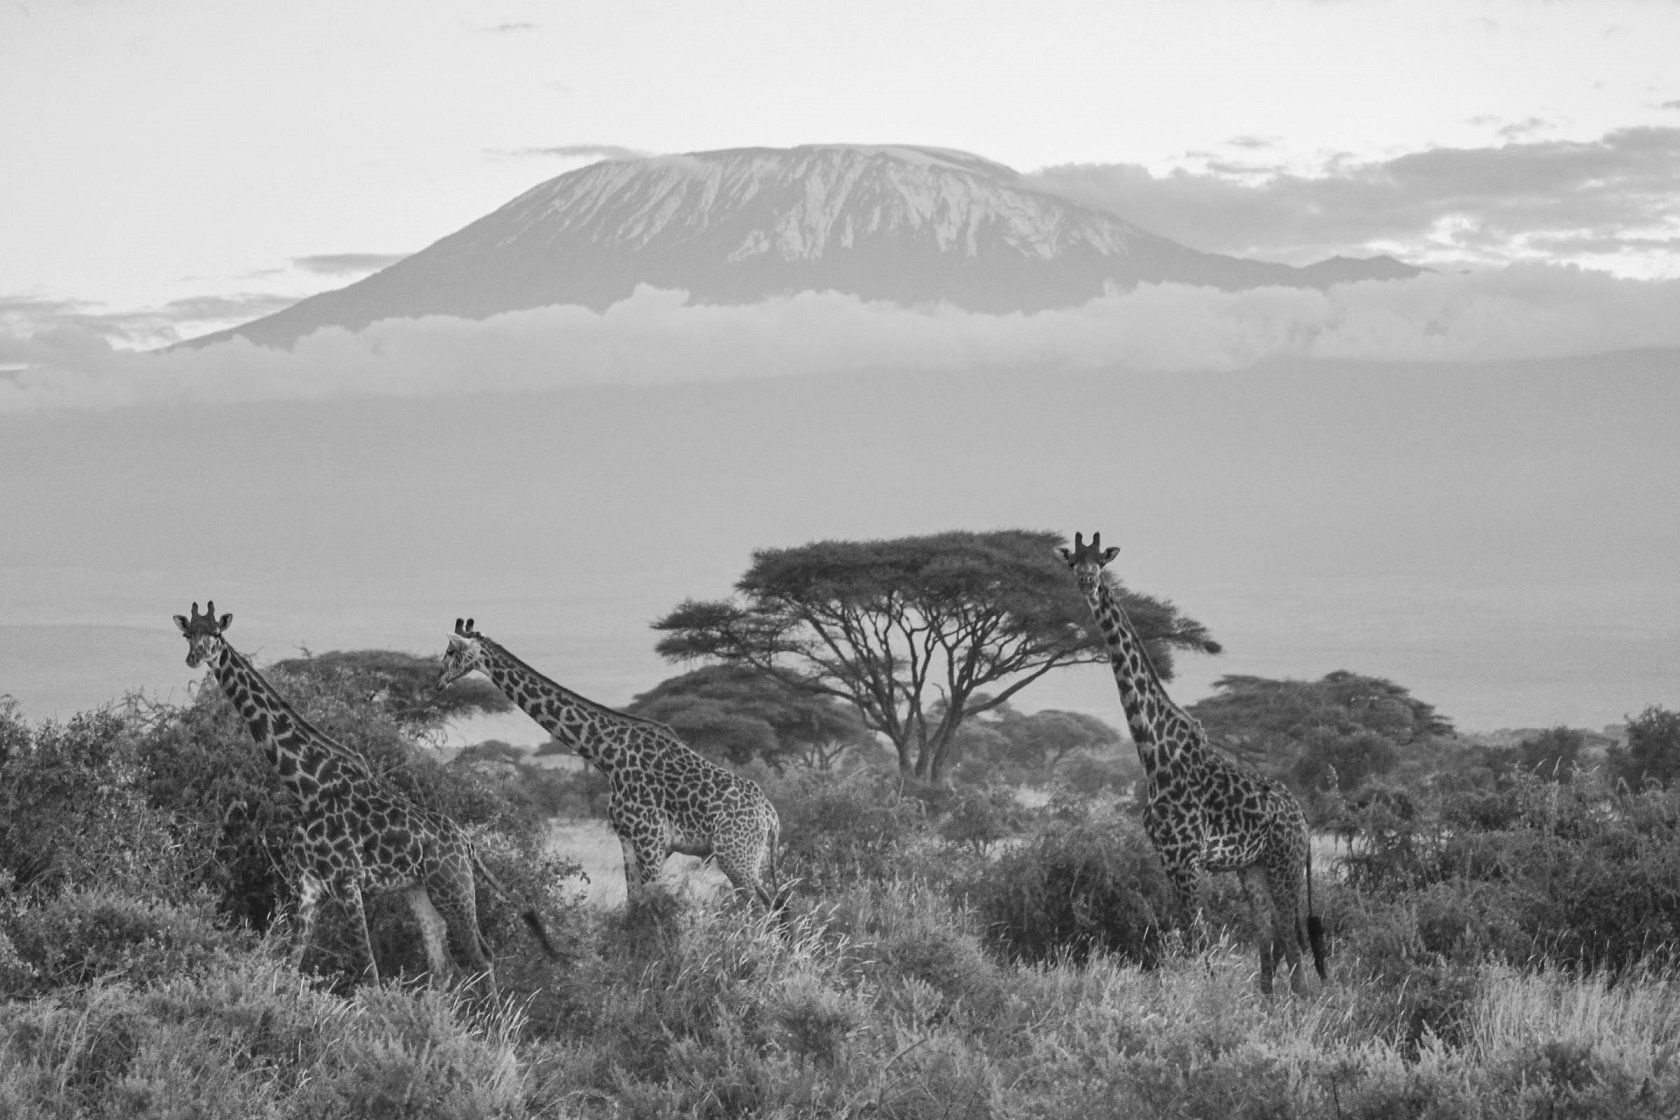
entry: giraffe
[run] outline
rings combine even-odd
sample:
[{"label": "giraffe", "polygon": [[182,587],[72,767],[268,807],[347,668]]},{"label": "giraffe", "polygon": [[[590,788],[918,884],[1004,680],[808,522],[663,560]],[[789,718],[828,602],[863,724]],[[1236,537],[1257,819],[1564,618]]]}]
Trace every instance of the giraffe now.
[{"label": "giraffe", "polygon": [[[1128,725],[1147,778],[1144,829],[1160,856],[1187,919],[1197,922],[1199,889],[1204,872],[1237,871],[1253,914],[1260,955],[1262,991],[1270,993],[1279,952],[1288,964],[1292,988],[1298,993],[1305,991],[1300,951],[1309,944],[1319,978],[1327,979],[1321,920],[1313,912],[1309,837],[1304,812],[1288,788],[1235,764],[1209,747],[1202,725],[1170,700],[1136,630],[1101,576],[1103,567],[1119,554],[1119,548],[1101,549],[1099,532],[1087,546],[1076,532],[1073,550],[1056,549],[1071,569],[1104,636]],[[1299,918],[1300,883],[1306,881],[1307,937],[1303,937]]]},{"label": "giraffe", "polygon": [[[292,968],[299,968],[315,928],[319,902],[325,896],[335,897],[349,912],[372,982],[379,980],[364,909],[364,895],[402,891],[419,923],[434,983],[446,980],[452,972],[446,937],[495,991],[487,944],[477,924],[475,875],[507,901],[511,894],[489,873],[465,832],[450,818],[417,805],[373,775],[365,759],[310,725],[224,637],[233,615],[216,618],[213,601],[202,616],[195,601],[190,617],[177,615],[173,619],[189,643],[188,668],[205,663],[299,804],[302,812],[293,853],[297,871],[298,926],[291,954]],[[521,915],[549,957],[558,956],[534,908]]]},{"label": "giraffe", "polygon": [[693,751],[664,724],[620,713],[585,698],[543,676],[473,627],[474,621],[457,619],[448,643],[438,687],[443,688],[475,670],[483,672],[498,689],[555,738],[601,771],[611,783],[608,819],[621,844],[628,893],[633,896],[659,875],[671,852],[713,858],[738,891],[757,897],[773,913],[781,913],[786,901],[775,884],[775,852],[780,826],[776,810],[755,782],[739,776]]}]

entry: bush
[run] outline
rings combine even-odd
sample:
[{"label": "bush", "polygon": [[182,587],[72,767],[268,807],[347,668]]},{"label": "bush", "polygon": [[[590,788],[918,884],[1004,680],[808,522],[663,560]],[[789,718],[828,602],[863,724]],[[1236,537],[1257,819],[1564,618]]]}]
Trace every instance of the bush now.
[{"label": "bush", "polygon": [[1176,923],[1177,901],[1156,854],[1139,826],[1122,817],[1113,803],[1062,803],[1061,810],[962,889],[977,913],[986,941],[1010,961],[1046,962],[1064,958],[1083,962],[1094,952],[1109,952],[1141,964],[1153,964],[1162,954],[1164,933]]},{"label": "bush", "polygon": [[1647,782],[1663,786],[1671,785],[1680,774],[1680,712],[1674,712],[1655,706],[1647,707],[1639,716],[1628,721],[1626,746],[1612,747],[1607,754],[1607,762],[1612,780],[1635,790],[1641,789]]},{"label": "bush", "polygon": [[15,886],[45,898],[72,884],[85,888],[115,885],[136,896],[179,901],[189,896],[200,881],[208,863],[199,856],[203,838],[189,821],[149,804],[135,781],[138,753],[134,721],[109,707],[77,715],[65,724],[47,720],[31,732],[9,707],[0,708],[0,737],[6,744],[0,767],[0,867]]},{"label": "bush", "polygon": [[949,843],[965,846],[977,854],[987,854],[997,842],[1020,833],[1024,817],[1023,811],[1012,790],[1005,787],[976,788],[966,787],[959,790],[938,822],[937,833]]},{"label": "bush", "polygon": [[840,886],[861,877],[878,880],[892,879],[903,870],[915,844],[928,838],[927,813],[920,799],[903,794],[896,776],[859,769],[843,776],[807,771],[765,785],[781,820],[780,879],[804,879],[816,890]]},{"label": "bush", "polygon": [[0,945],[9,942],[13,949],[14,968],[7,970],[0,961],[0,991],[15,997],[65,985],[84,986],[98,979],[143,983],[200,970],[229,949],[249,942],[220,928],[207,898],[185,906],[139,898],[104,887],[87,890],[76,888],[31,908],[12,904],[0,909]]},{"label": "bush", "polygon": [[1405,905],[1418,923],[1420,960],[1450,960],[1463,963],[1489,958],[1520,965],[1544,961],[1578,970],[1623,969],[1643,960],[1672,961],[1680,957],[1680,793],[1653,786],[1637,793],[1611,791],[1594,772],[1578,771],[1568,784],[1517,771],[1495,788],[1452,791],[1419,800],[1401,793],[1369,800],[1345,813],[1346,829],[1356,837],[1355,851],[1344,861],[1350,884],[1372,900]]},{"label": "bush", "polygon": [[1070,795],[1090,797],[1106,794],[1125,796],[1139,778],[1140,769],[1135,758],[1111,757],[1101,758],[1088,754],[1080,753],[1072,756],[1054,770],[1053,786]]}]

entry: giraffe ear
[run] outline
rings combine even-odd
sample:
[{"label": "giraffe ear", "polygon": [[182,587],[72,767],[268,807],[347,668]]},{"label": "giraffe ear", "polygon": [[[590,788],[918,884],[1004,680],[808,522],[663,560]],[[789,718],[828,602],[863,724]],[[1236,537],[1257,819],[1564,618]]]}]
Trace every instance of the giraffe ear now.
[{"label": "giraffe ear", "polygon": [[1070,565],[1074,562],[1073,554],[1067,547],[1057,546],[1053,550],[1064,562]]},{"label": "giraffe ear", "polygon": [[178,615],[172,616],[175,623],[183,635],[188,634],[189,628],[189,622],[186,616]]},{"label": "giraffe ear", "polygon": [[225,631],[231,625],[232,617],[231,613],[225,613],[218,622],[218,631]]},{"label": "giraffe ear", "polygon": [[1110,547],[1102,551],[1102,563],[1106,564],[1112,561],[1122,551],[1117,547]]}]

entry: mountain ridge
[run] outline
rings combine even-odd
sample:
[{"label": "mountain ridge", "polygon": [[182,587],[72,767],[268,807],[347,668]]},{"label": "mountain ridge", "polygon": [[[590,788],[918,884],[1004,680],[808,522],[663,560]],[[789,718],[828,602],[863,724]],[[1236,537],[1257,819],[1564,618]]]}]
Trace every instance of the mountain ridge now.
[{"label": "mountain ridge", "polygon": [[1334,258],[1301,268],[1200,252],[1144,230],[1123,218],[1022,184],[1020,173],[982,157],[951,149],[896,145],[808,145],[786,149],[757,147],[601,161],[538,184],[502,206],[422,250],[344,288],[311,296],[277,313],[185,344],[202,345],[236,336],[282,347],[324,326],[360,329],[379,319],[447,315],[475,318],[553,304],[579,304],[600,311],[643,285],[687,291],[696,303],[753,303],[806,290],[828,290],[905,305],[945,303],[984,313],[1029,312],[1076,305],[1109,291],[1149,282],[1179,282],[1233,290],[1268,285],[1319,287],[1352,280],[1401,278],[1421,271],[1389,258]]}]

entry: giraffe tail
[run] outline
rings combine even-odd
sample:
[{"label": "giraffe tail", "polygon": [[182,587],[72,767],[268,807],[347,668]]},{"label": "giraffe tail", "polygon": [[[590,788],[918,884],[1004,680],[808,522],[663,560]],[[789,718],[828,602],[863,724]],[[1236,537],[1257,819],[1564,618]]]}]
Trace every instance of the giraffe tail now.
[{"label": "giraffe tail", "polygon": [[[560,953],[550,938],[545,926],[535,907],[529,906],[522,911],[520,916],[537,940],[545,954],[552,959],[560,957]],[[519,901],[512,894],[489,870],[476,850],[471,854],[475,872],[502,900],[517,905]],[[483,934],[479,933],[480,942],[488,955],[488,947],[484,942]]]},{"label": "giraffe tail", "polygon": [[[1328,956],[1325,944],[1323,922],[1314,909],[1312,897],[1313,884],[1312,869],[1311,833],[1308,829],[1305,865],[1306,865],[1306,892],[1307,910],[1306,929],[1307,937],[1316,970],[1322,981],[1328,981],[1326,961]],[[1299,927],[1296,933],[1299,940]]]}]

